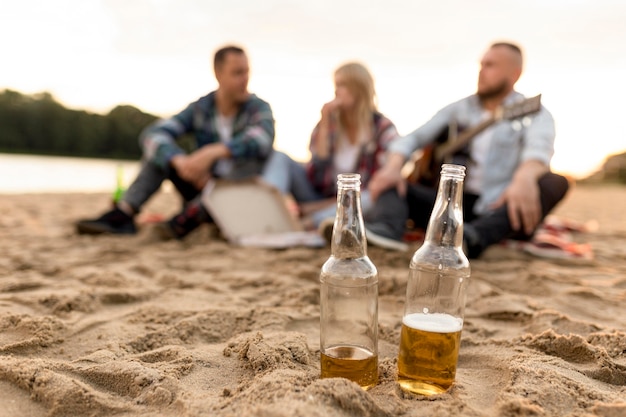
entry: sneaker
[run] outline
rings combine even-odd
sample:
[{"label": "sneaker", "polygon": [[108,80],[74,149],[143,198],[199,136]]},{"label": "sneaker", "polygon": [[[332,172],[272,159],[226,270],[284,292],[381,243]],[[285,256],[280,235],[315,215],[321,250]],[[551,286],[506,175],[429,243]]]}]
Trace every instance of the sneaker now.
[{"label": "sneaker", "polygon": [[390,228],[386,225],[381,223],[370,223],[365,226],[367,240],[369,244],[391,250],[400,251],[404,252],[408,250],[408,245],[400,240],[394,237],[394,235]]},{"label": "sneaker", "polygon": [[318,231],[320,235],[329,245],[330,243],[331,245],[334,226],[334,218],[328,218],[323,220],[320,224],[318,228]]},{"label": "sneaker", "polygon": [[134,222],[133,217],[121,210],[116,206],[115,208],[96,219],[89,219],[81,220],[76,223],[76,229],[79,234],[89,234],[93,235],[102,234],[133,234],[138,233]]},{"label": "sneaker", "polygon": [[162,240],[176,239],[181,240],[203,223],[207,222],[209,217],[207,212],[199,202],[192,202],[187,205],[182,212],[174,216],[169,220],[164,222],[158,223],[155,228],[156,232]]}]

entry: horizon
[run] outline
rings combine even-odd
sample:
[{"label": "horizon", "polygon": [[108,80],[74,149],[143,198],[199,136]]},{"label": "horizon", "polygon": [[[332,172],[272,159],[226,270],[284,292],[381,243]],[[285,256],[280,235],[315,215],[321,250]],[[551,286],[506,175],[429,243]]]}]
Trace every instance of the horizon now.
[{"label": "horizon", "polygon": [[[64,155],[42,154],[38,153],[4,152],[0,151],[0,155],[8,156],[12,155],[31,156],[37,156],[64,159],[62,158],[74,158],[88,160],[92,159],[96,160],[111,161],[132,161],[132,160],[89,157],[82,156]],[[144,113],[159,117],[158,115],[150,113],[132,104],[122,103],[117,104],[107,110],[102,111],[96,110],[92,110],[76,107],[69,107],[62,103],[52,94],[52,98],[67,109],[73,111],[84,111],[90,113],[104,116],[118,106],[124,106],[129,105]],[[601,164],[594,170],[582,176],[575,176],[567,172],[559,172],[561,173],[570,176],[575,179],[582,180],[587,178],[602,170],[604,163],[611,157],[626,154],[626,147],[623,149],[606,155]],[[39,94],[45,94],[50,92],[44,91],[36,92],[31,94],[27,94],[16,90],[12,90],[21,94],[31,96],[35,96]],[[300,160],[300,162],[305,162],[304,160]],[[7,88],[6,90],[11,90]]]},{"label": "horizon", "polygon": [[474,92],[480,56],[492,41],[507,40],[520,44],[525,53],[525,71],[515,89],[530,97],[541,92],[542,101],[556,119],[557,134],[552,169],[580,179],[599,169],[608,156],[626,151],[626,136],[614,98],[626,93],[622,75],[626,70],[625,28],[626,5],[617,0],[586,1],[534,0],[523,4],[485,0],[477,8],[458,0],[444,0],[438,3],[390,1],[382,9],[378,3],[322,0],[314,4],[294,4],[285,0],[270,0],[263,4],[244,0],[236,5],[188,0],[139,0],[129,3],[119,0],[61,0],[53,4],[42,0],[27,0],[9,5],[0,20],[0,34],[12,41],[5,45],[5,56],[13,57],[3,69],[0,87],[29,95],[48,91],[64,107],[104,114],[117,105],[130,105],[161,118],[171,116],[216,87],[211,70],[212,53],[225,43],[241,44],[247,51],[251,62],[250,90],[271,104],[276,122],[276,147],[301,161],[308,158],[308,137],[319,117],[321,106],[333,97],[332,73],[337,66],[352,59],[368,65],[375,79],[380,111],[395,123],[401,135],[409,133],[431,117],[439,108]]}]

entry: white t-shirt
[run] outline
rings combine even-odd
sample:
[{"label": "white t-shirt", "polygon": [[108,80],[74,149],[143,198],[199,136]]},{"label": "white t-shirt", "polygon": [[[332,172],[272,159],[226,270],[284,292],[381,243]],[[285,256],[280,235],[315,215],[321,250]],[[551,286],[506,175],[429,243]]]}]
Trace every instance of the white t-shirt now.
[{"label": "white t-shirt", "polygon": [[[235,116],[229,116],[227,117],[218,113],[216,116],[216,126],[221,142],[227,144],[232,140],[234,122]],[[215,166],[216,175],[223,176],[230,174],[233,168],[233,161],[230,159],[219,159]]]},{"label": "white t-shirt", "polygon": [[333,160],[333,164],[335,171],[335,176],[342,173],[353,173],[357,167],[356,166],[359,157],[362,144],[362,137],[354,144],[350,143],[348,139],[343,135],[339,138],[338,142]]}]

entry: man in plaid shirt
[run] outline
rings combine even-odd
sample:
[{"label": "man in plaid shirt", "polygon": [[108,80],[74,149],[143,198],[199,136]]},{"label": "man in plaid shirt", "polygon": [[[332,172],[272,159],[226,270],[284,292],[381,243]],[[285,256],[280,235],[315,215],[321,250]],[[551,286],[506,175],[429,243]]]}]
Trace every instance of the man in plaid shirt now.
[{"label": "man in plaid shirt", "polygon": [[[262,170],[266,160],[272,151],[275,131],[272,111],[268,103],[248,92],[249,68],[247,56],[241,48],[234,46],[227,46],[218,50],[214,57],[214,72],[219,85],[217,90],[201,98],[173,117],[159,121],[147,127],[139,138],[143,149],[143,165],[136,179],[112,210],[93,220],[82,220],[77,223],[77,232],[84,234],[134,234],[137,230],[133,219],[146,201],[158,190],[165,179],[170,179],[184,200],[184,211],[158,227],[165,237],[182,238],[203,222],[212,220],[200,201],[201,191],[211,178],[222,178],[237,179],[258,175]],[[187,153],[178,141],[188,134],[193,135],[194,149]]]}]

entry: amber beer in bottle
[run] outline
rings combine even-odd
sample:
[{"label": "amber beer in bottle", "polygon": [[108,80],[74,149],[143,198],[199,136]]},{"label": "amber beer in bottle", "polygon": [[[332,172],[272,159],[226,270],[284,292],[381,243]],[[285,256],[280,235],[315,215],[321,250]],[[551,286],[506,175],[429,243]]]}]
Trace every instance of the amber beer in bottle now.
[{"label": "amber beer in bottle", "polygon": [[331,255],[322,267],[320,277],[320,330],[321,378],[342,377],[354,381],[365,389],[375,386],[378,380],[378,328],[377,324],[378,308],[378,276],[376,268],[367,255],[360,196],[360,174],[339,174],[338,178],[337,211],[333,229],[331,245]]},{"label": "amber beer in bottle", "polygon": [[451,164],[443,164],[436,201],[428,224],[424,243],[415,253],[411,259],[404,314],[402,322],[400,347],[398,361],[398,380],[400,387],[404,390],[418,394],[431,395],[447,391],[452,385],[455,379],[464,314],[466,289],[470,275],[470,267],[469,262],[462,249],[463,239],[463,226],[462,195],[465,167]]}]

